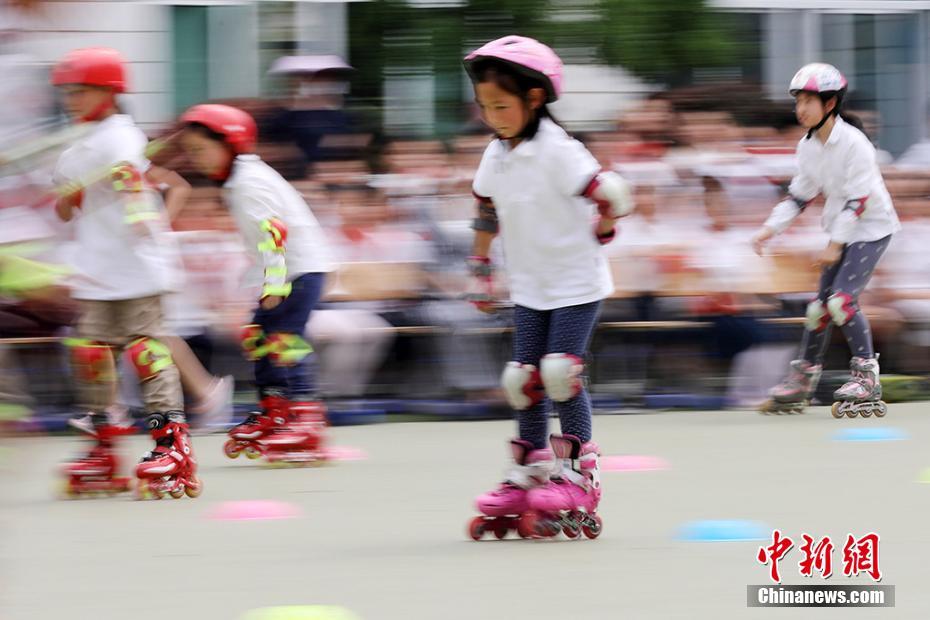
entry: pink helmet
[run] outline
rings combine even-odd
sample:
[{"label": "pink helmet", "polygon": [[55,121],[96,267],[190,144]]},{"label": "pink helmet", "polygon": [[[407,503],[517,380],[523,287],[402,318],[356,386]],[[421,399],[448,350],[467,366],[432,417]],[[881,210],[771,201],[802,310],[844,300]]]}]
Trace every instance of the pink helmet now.
[{"label": "pink helmet", "polygon": [[827,93],[837,93],[847,88],[847,80],[837,68],[829,64],[823,63],[812,63],[804,66],[792,78],[789,89],[790,96],[795,96],[800,92],[809,92],[818,94]]},{"label": "pink helmet", "polygon": [[467,55],[464,60],[465,68],[472,80],[477,79],[473,71],[475,63],[484,60],[495,60],[505,63],[524,76],[541,81],[547,93],[547,102],[554,102],[559,98],[562,89],[563,63],[551,48],[534,39],[516,35],[509,35],[488,43]]}]

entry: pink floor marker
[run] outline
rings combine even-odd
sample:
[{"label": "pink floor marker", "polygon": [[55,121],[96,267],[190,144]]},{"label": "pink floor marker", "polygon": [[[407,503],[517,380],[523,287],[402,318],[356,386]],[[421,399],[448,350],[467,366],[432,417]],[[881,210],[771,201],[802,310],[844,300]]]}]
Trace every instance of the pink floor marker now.
[{"label": "pink floor marker", "polygon": [[620,455],[616,456],[608,456],[600,458],[600,467],[602,471],[619,472],[654,471],[659,471],[669,469],[669,463],[660,457],[637,455]]},{"label": "pink floor marker", "polygon": [[209,519],[226,521],[251,520],[291,519],[300,515],[297,506],[283,502],[262,500],[249,500],[247,501],[235,501],[221,503],[207,515]]},{"label": "pink floor marker", "polygon": [[358,461],[367,459],[367,454],[361,449],[350,446],[332,446],[325,448],[326,459],[337,461]]}]

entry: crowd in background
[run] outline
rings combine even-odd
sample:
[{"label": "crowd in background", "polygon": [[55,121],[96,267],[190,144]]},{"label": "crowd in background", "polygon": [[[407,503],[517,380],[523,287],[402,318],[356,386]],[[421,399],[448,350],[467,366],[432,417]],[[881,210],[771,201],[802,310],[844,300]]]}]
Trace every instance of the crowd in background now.
[{"label": "crowd in background", "polygon": [[[635,186],[636,213],[620,221],[618,236],[607,246],[617,290],[604,308],[591,362],[593,389],[637,396],[650,392],[696,391],[723,394],[728,405],[749,405],[762,398],[795,353],[797,321],[816,281],[814,259],[828,241],[819,226],[816,203],[760,258],[753,253],[749,238],[780,198],[794,171],[794,148],[803,135],[786,106],[765,101],[746,87],[721,86],[656,93],[621,114],[613,130],[578,135],[604,167],[622,173]],[[473,121],[449,142],[384,138],[342,109],[325,88],[281,105],[261,100],[232,102],[252,112],[259,122],[260,154],[298,188],[325,229],[337,267],[328,280],[324,306],[310,319],[306,332],[317,351],[321,395],[333,400],[380,396],[439,396],[499,402],[498,376],[509,355],[507,304],[495,315],[481,314],[463,298],[475,211],[470,182],[491,136]],[[170,329],[187,340],[208,371],[248,381],[248,366],[236,355],[236,335],[255,300],[243,298],[238,278],[247,266],[241,243],[216,186],[195,173],[171,144],[155,156],[156,163],[179,170],[194,186],[190,201],[171,220],[185,275],[183,289],[170,299]],[[930,229],[930,156],[919,143],[897,160],[880,151],[885,179],[905,228],[894,240],[862,302],[872,321],[885,373],[918,374],[930,372],[930,275],[922,245]],[[25,247],[30,260],[67,267],[68,231],[40,199],[47,179],[41,165],[25,170],[7,166],[0,189],[0,247],[9,249],[0,259],[8,262]],[[0,346],[0,396],[9,403],[68,402],[67,362],[48,361],[48,346],[28,343]],[[70,275],[0,305],[0,339],[65,335],[75,315],[65,289]],[[32,357],[45,347],[39,374],[29,372]],[[867,132],[880,132],[880,119],[864,114]],[[507,300],[507,282],[496,280],[500,300]]]}]

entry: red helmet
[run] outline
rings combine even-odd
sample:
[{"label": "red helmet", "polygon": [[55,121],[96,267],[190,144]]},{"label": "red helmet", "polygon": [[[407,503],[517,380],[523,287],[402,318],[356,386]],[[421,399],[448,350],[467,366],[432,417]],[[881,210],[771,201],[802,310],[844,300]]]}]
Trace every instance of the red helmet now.
[{"label": "red helmet", "polygon": [[213,132],[223,135],[226,141],[236,154],[249,153],[253,151],[257,140],[257,126],[251,115],[240,109],[231,106],[219,104],[200,104],[188,109],[181,117],[181,123],[196,123],[204,125]]},{"label": "red helmet", "polygon": [[64,56],[54,68],[52,72],[52,85],[57,86],[69,84],[77,84],[112,88],[115,93],[125,93],[127,89],[126,70],[126,62],[120,53],[114,49],[102,47],[74,49]]}]

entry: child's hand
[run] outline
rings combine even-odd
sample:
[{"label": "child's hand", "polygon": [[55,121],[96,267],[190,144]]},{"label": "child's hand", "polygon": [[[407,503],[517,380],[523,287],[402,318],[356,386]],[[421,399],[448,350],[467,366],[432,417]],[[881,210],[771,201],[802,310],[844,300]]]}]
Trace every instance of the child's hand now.
[{"label": "child's hand", "polygon": [[838,262],[842,254],[843,244],[838,244],[832,241],[823,251],[818,258],[816,264],[820,267],[825,268],[833,265]]},{"label": "child's hand", "polygon": [[284,298],[281,296],[268,296],[261,300],[260,305],[262,309],[267,310],[272,310],[283,302]]},{"label": "child's hand", "polygon": [[768,240],[770,240],[774,235],[774,231],[767,227],[763,227],[752,237],[751,242],[753,249],[757,255],[762,256],[764,251],[764,247]]}]

